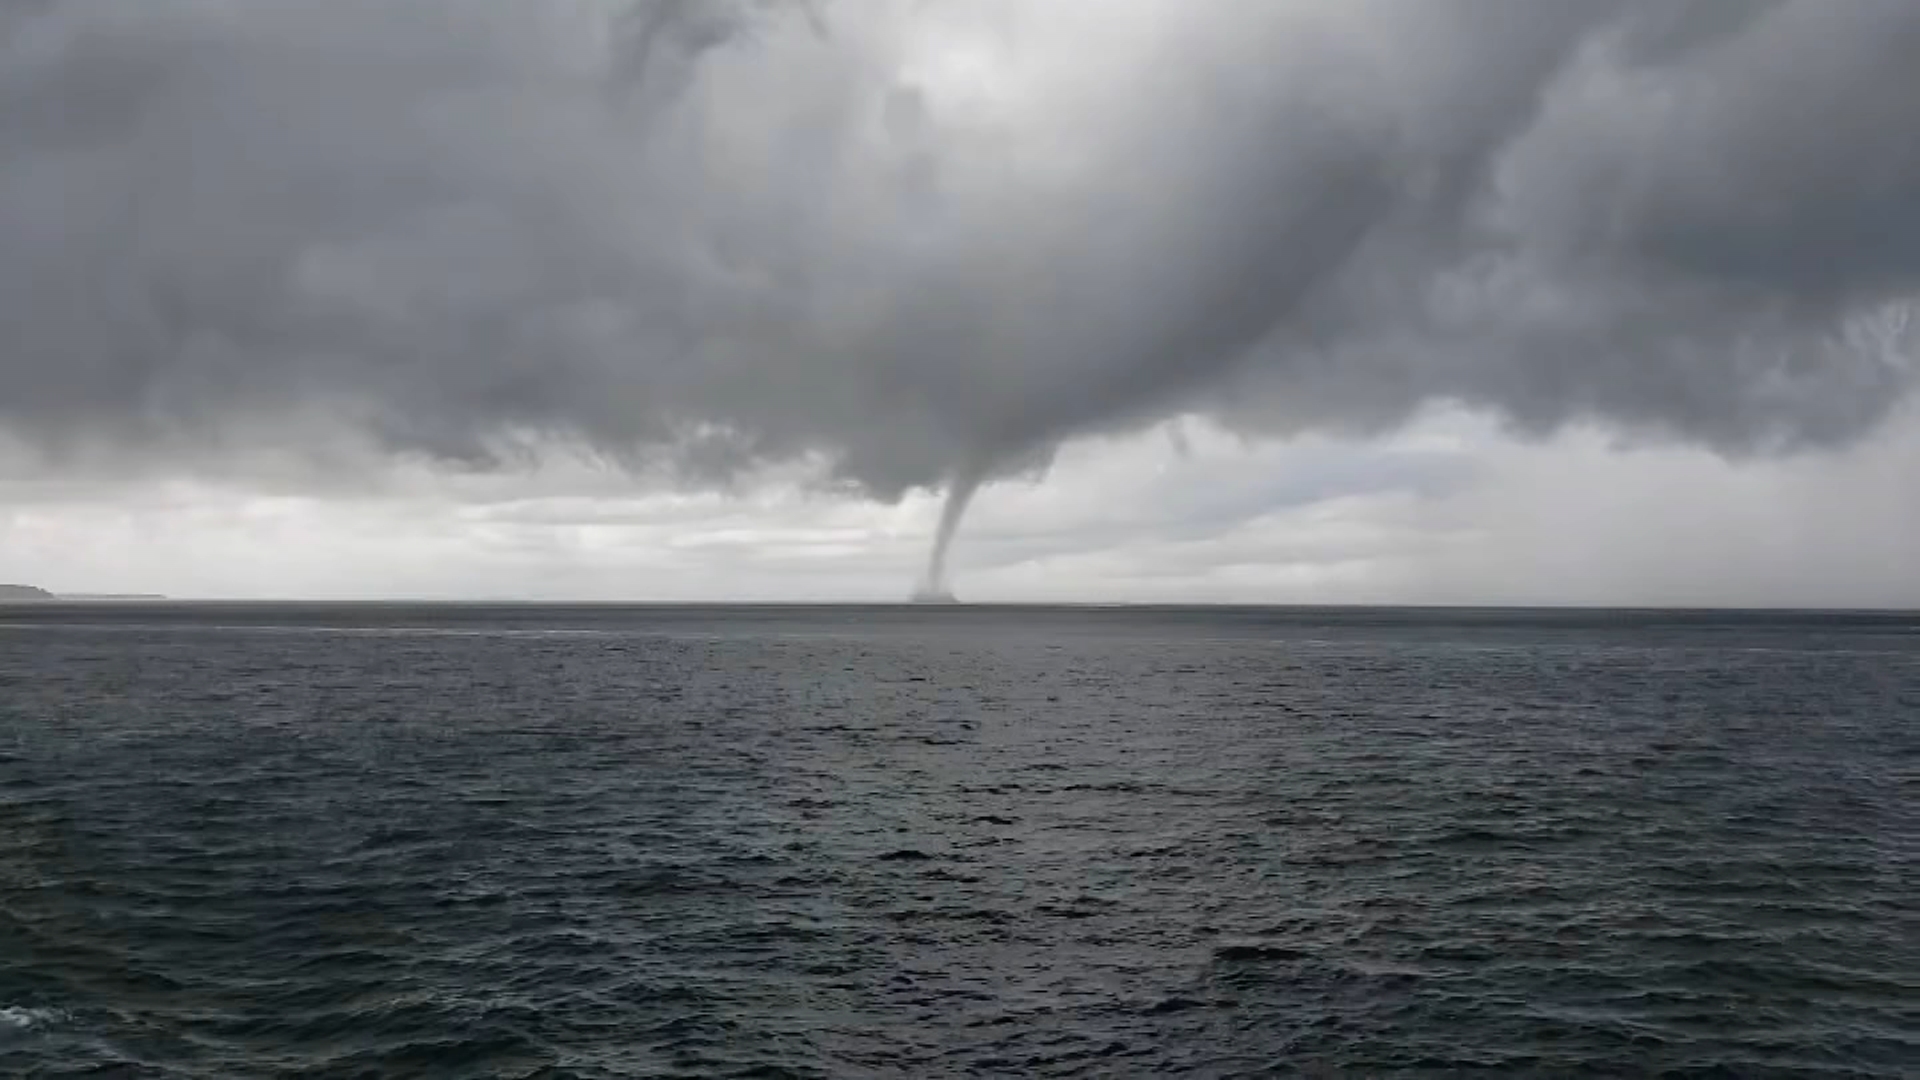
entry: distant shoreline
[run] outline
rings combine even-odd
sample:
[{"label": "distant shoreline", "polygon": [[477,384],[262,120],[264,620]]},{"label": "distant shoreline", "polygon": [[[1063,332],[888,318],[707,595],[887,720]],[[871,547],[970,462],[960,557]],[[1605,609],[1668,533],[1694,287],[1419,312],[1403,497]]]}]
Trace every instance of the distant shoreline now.
[{"label": "distant shoreline", "polygon": [[99,603],[168,601],[170,597],[160,594],[130,593],[57,593],[35,586],[12,584],[0,584],[0,602],[61,603]]}]

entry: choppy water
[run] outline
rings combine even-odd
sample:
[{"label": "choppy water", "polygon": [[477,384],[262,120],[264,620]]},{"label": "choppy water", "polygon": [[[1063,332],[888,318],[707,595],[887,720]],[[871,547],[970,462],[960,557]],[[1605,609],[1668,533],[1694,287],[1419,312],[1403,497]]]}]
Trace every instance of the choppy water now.
[{"label": "choppy water", "polygon": [[1920,617],[1087,609],[643,609],[180,606],[0,609],[0,1075],[163,1077],[1140,1076],[1515,1074],[1521,1075],[1900,1076],[1920,1068]]}]

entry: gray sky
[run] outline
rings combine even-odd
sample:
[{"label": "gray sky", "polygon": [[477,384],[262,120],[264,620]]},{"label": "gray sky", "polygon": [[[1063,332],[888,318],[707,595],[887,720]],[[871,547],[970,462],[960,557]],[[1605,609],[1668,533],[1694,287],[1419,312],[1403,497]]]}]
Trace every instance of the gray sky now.
[{"label": "gray sky", "polygon": [[1913,405],[1920,263],[1920,8],[1903,0],[1061,0],[1051,3],[411,0],[11,0],[0,11],[0,577],[73,590],[158,590],[187,595],[896,598],[920,572],[943,494],[985,478],[953,558],[968,598],[1920,605]]}]

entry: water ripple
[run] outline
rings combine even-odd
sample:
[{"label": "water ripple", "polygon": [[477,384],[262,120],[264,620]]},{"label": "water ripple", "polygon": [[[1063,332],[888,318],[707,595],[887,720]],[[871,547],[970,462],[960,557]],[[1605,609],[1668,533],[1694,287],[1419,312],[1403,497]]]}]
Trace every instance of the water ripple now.
[{"label": "water ripple", "polygon": [[792,1077],[1394,1075],[1904,1076],[1920,1055],[1920,727],[1920,633],[1892,617],[1419,615],[1215,612],[901,612],[329,609],[168,609],[142,624],[123,611],[0,625],[0,1074],[145,1077]]}]

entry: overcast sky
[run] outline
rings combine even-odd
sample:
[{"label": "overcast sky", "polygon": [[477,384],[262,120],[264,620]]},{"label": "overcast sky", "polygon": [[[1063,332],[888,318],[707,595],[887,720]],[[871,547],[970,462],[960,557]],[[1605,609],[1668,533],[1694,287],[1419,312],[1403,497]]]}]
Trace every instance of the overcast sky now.
[{"label": "overcast sky", "polygon": [[685,0],[0,0],[0,577],[67,591],[159,591],[181,596],[595,599],[899,599],[923,576],[944,504],[960,530],[949,574],[966,599],[1920,606],[1920,420],[1911,391],[1919,375],[1920,7],[1904,0],[981,0],[977,2]]},{"label": "overcast sky", "polygon": [[[1920,607],[1920,486],[1913,482],[1920,423],[1900,421],[1846,450],[1737,464],[1695,448],[1620,449],[1591,429],[1529,444],[1457,415],[1432,419],[1386,439],[1338,443],[1314,438],[1247,444],[1203,423],[1069,446],[1045,480],[1007,480],[979,498],[956,552],[956,587],[969,600],[1203,601]],[[387,475],[379,492],[210,482],[9,483],[0,517],[0,557],[12,577],[66,590],[151,591],[206,597],[900,600],[919,570],[938,503],[923,493],[891,506],[771,480],[734,493],[634,492],[627,476],[574,463],[533,475],[438,478],[423,469]]]}]

